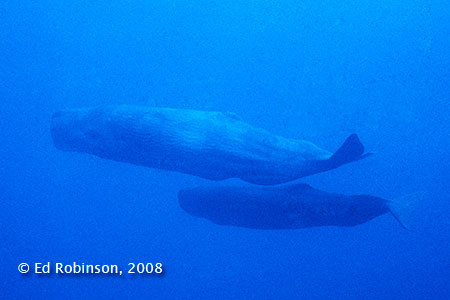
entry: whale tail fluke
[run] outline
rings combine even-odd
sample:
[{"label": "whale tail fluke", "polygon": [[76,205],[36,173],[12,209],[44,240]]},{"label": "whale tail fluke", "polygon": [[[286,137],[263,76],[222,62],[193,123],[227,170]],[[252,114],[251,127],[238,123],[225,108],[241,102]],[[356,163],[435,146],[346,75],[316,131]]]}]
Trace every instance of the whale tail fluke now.
[{"label": "whale tail fluke", "polygon": [[342,145],[328,160],[331,163],[333,167],[337,167],[347,163],[363,159],[373,154],[371,153],[364,153],[364,147],[359,138],[356,134],[351,134]]},{"label": "whale tail fluke", "polygon": [[420,204],[424,196],[425,192],[418,192],[411,194],[392,200],[388,201],[387,204],[391,213],[394,217],[400,224],[403,228],[407,229],[411,229],[412,225],[412,221],[415,213],[420,207]]}]

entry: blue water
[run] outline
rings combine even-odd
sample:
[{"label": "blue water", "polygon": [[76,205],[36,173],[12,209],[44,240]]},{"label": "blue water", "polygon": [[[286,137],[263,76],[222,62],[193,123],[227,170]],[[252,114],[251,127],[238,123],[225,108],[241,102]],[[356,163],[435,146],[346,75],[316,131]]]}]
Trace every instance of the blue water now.
[{"label": "blue water", "polygon": [[[0,299],[450,299],[450,272],[449,186],[450,118],[450,5],[443,1],[264,1],[53,1],[1,1],[0,10]],[[301,180],[322,190],[350,194],[364,193],[391,199],[416,191],[427,192],[414,217],[414,230],[406,231],[388,214],[356,227],[329,227],[279,231],[267,231],[219,226],[187,214],[178,206],[177,190],[210,182],[199,178],[104,160],[85,154],[61,152],[53,147],[49,129],[51,114],[60,109],[119,103],[235,112],[248,123],[286,137],[310,140],[324,149],[336,150],[350,133],[357,133],[373,157]],[[163,262],[164,275],[76,276],[20,274],[17,268],[21,262],[109,264],[118,264],[126,271],[130,262]]]}]

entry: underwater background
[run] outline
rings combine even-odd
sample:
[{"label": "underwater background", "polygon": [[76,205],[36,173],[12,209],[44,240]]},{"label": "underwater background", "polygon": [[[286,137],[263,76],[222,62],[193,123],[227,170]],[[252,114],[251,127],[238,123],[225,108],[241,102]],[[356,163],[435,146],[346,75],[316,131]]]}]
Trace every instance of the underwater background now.
[{"label": "underwater background", "polygon": [[[450,5],[445,1],[274,1],[260,0],[238,1],[4,1],[0,5],[0,299],[450,299],[450,277],[449,160],[450,144]],[[97,106],[105,104],[129,104],[236,112],[245,122],[289,138],[306,139],[325,149],[336,150],[350,133],[358,133],[367,151],[376,153],[370,158],[300,180],[325,191],[352,194],[368,194],[390,199],[419,191],[427,192],[414,217],[414,229],[407,232],[388,214],[356,227],[326,227],[295,230],[255,230],[215,225],[206,220],[190,216],[178,206],[177,190],[210,182],[200,178],[105,160],[85,154],[62,152],[54,148],[50,134],[51,114],[60,109]],[[93,276],[21,275],[17,268],[20,263],[51,262],[119,265],[125,270],[128,262],[163,262],[164,275]]]}]

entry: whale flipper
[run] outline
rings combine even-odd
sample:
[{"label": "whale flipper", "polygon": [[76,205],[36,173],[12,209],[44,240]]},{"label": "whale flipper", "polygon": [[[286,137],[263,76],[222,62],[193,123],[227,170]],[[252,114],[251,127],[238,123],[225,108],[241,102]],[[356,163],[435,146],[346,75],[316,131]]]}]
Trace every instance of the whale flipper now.
[{"label": "whale flipper", "polygon": [[222,114],[226,117],[230,119],[238,121],[242,121],[242,118],[238,115],[236,113],[227,111],[228,112],[223,112]]},{"label": "whale flipper", "polygon": [[326,161],[334,168],[335,168],[344,164],[355,161],[360,160],[372,155],[372,153],[364,153],[364,147],[359,138],[356,134],[351,134],[345,141],[341,147]]}]

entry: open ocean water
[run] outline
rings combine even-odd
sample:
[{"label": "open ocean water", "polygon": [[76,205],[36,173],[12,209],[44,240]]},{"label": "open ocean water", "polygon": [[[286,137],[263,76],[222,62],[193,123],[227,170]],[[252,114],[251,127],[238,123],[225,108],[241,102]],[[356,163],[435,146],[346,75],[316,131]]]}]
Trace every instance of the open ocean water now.
[{"label": "open ocean water", "polygon": [[[16,1],[2,0],[0,10],[0,299],[450,299],[450,185],[450,4],[445,1],[385,1],[265,1],[151,1]],[[284,137],[308,140],[325,149],[336,150],[350,133],[357,133],[372,157],[300,180],[324,191],[348,194],[367,194],[392,199],[416,192],[426,192],[414,215],[411,230],[404,230],[389,213],[356,227],[321,227],[293,230],[258,230],[218,225],[189,215],[180,208],[177,197],[179,189],[212,183],[206,179],[101,159],[90,155],[56,150],[50,134],[51,115],[58,110],[107,104],[127,104],[235,112],[246,122]],[[55,274],[55,263],[70,264],[118,265],[126,274],[131,264],[162,263],[163,273],[110,275],[104,274]],[[50,264],[51,274],[35,274],[35,263]],[[20,274],[18,265],[26,262],[30,267],[28,274]]]}]

